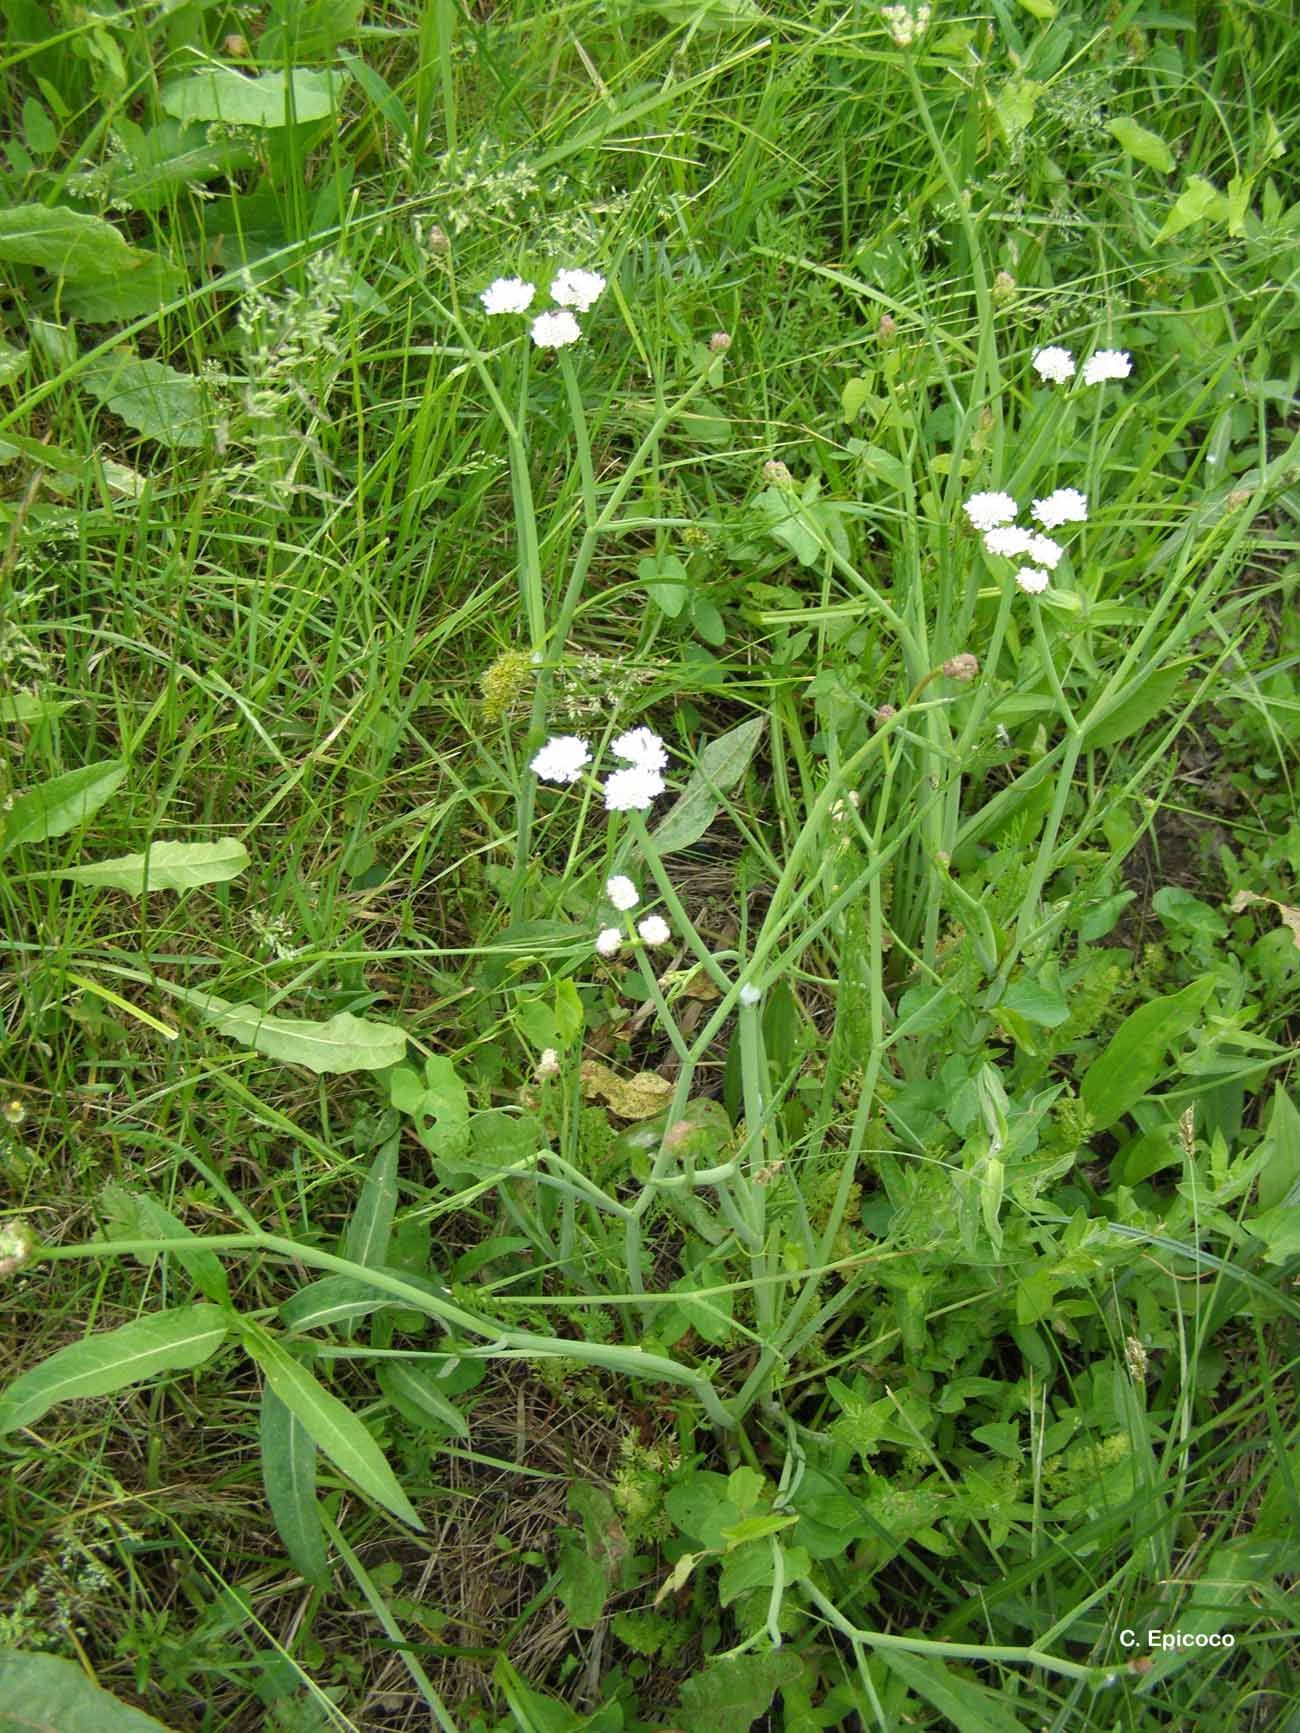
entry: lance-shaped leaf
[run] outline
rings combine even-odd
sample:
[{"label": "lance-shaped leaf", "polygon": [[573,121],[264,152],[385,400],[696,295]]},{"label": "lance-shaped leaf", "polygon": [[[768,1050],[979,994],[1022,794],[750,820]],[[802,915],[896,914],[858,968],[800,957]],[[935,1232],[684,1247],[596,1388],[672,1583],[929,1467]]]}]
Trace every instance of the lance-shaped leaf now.
[{"label": "lance-shaped leaf", "polygon": [[90,1337],[65,1347],[14,1381],[0,1397],[0,1435],[34,1424],[51,1408],[65,1401],[111,1394],[163,1372],[193,1369],[214,1355],[228,1332],[229,1316],[222,1308],[207,1303],[175,1308]]},{"label": "lance-shaped leaf", "polygon": [[268,1382],[263,1391],[260,1436],[263,1483],[271,1513],[292,1563],[306,1581],[320,1589],[328,1588],[329,1578],[323,1532],[316,1495],[316,1447],[302,1422],[282,1401]]},{"label": "lance-shaped leaf", "polygon": [[253,1004],[235,1003],[190,989],[171,988],[177,996],[196,1006],[213,1024],[218,1032],[271,1058],[287,1063],[301,1064],[319,1075],[383,1069],[398,1062],[405,1054],[406,1034],[396,1026],[340,1013],[324,1021],[276,1017]]},{"label": "lance-shaped leaf", "polygon": [[682,794],[652,834],[659,854],[664,855],[690,846],[703,835],[715,818],[722,804],[720,796],[738,783],[758,746],[765,728],[765,718],[756,717],[730,730],[711,742],[701,753],[698,766]]},{"label": "lance-shaped leaf", "polygon": [[0,1651],[0,1733],[168,1733],[163,1724],[142,1711],[125,1704],[89,1679],[81,1663],[61,1656],[7,1649]]},{"label": "lance-shaped leaf", "polygon": [[233,837],[217,841],[196,843],[155,842],[148,852],[127,855],[51,872],[49,876],[96,887],[120,889],[138,895],[157,890],[180,891],[231,880],[245,870],[250,860],[244,844]]},{"label": "lance-shaped leaf", "polygon": [[296,1417],[319,1449],[368,1496],[417,1530],[424,1526],[402,1489],[380,1447],[359,1417],[322,1385],[280,1342],[260,1329],[249,1328],[244,1339],[247,1350],[262,1368],[269,1386],[288,1410]]},{"label": "lance-shaped leaf", "polygon": [[90,816],[110,798],[126,776],[126,765],[118,761],[103,761],[62,774],[29,790],[15,801],[5,819],[0,851],[2,857],[21,844],[56,838],[69,832]]}]

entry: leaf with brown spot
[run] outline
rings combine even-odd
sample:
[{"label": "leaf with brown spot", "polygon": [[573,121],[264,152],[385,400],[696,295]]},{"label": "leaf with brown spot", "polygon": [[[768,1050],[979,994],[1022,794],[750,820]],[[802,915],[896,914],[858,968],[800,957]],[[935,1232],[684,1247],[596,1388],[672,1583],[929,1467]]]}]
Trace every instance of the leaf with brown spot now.
[{"label": "leaf with brown spot", "polygon": [[1291,932],[1294,945],[1300,950],[1300,909],[1283,903],[1270,897],[1262,896],[1245,889],[1241,889],[1236,892],[1228,906],[1229,912],[1238,913],[1243,912],[1246,907],[1253,904],[1266,904],[1276,908],[1283,922]]},{"label": "leaf with brown spot", "polygon": [[629,1078],[621,1077],[609,1067],[598,1061],[588,1060],[582,1063],[581,1076],[584,1098],[603,1100],[615,1114],[624,1119],[636,1121],[648,1119],[663,1111],[672,1093],[672,1083],[653,1072],[642,1071]]}]

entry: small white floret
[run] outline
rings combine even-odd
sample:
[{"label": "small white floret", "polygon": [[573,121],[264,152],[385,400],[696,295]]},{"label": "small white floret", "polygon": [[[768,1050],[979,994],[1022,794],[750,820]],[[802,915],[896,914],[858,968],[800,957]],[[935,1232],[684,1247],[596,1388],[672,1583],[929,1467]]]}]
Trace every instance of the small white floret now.
[{"label": "small white floret", "polygon": [[1034,538],[1031,531],[1016,525],[1007,525],[994,528],[986,532],[983,538],[984,547],[991,554],[1007,557],[1016,557],[1027,552]]},{"label": "small white floret", "polygon": [[1032,566],[1026,566],[1018,570],[1015,575],[1015,580],[1022,590],[1032,594],[1040,594],[1048,588],[1051,579],[1047,572]]},{"label": "small white floret", "polygon": [[639,900],[639,894],[637,888],[631,879],[625,875],[615,875],[607,879],[605,887],[606,896],[614,908],[622,912],[627,912],[636,906]]},{"label": "small white floret", "polygon": [[1040,533],[1030,537],[1025,551],[1034,563],[1051,571],[1055,570],[1064,554],[1064,548],[1050,537]]},{"label": "small white floret", "polygon": [[561,348],[577,342],[581,336],[581,329],[572,312],[562,309],[540,313],[533,321],[531,328],[532,339],[537,346],[543,348]]},{"label": "small white floret", "polygon": [[758,1004],[762,996],[761,989],[753,984],[747,982],[740,987],[738,996],[741,1006],[752,1007]]},{"label": "small white floret", "polygon": [[604,784],[605,806],[610,812],[648,810],[656,796],[665,790],[664,778],[656,771],[634,765],[611,773]]},{"label": "small white floret", "polygon": [[527,311],[536,293],[536,285],[517,277],[495,279],[479,296],[485,312],[489,315],[508,313],[520,314]]},{"label": "small white floret", "polygon": [[1083,382],[1088,385],[1128,378],[1132,370],[1132,358],[1128,352],[1115,350],[1098,350],[1085,362],[1082,373]]},{"label": "small white floret", "polygon": [[640,768],[655,771],[662,771],[667,767],[668,759],[667,752],[662,739],[647,727],[643,726],[623,733],[613,741],[611,749],[616,756]]},{"label": "small white floret", "polygon": [[637,930],[644,943],[649,946],[658,946],[667,943],[671,937],[671,931],[666,921],[660,915],[648,915],[638,925]]},{"label": "small white floret", "polygon": [[583,769],[591,760],[591,752],[586,742],[576,736],[556,736],[547,741],[530,762],[530,768],[541,780],[569,785],[577,781]]},{"label": "small white floret", "polygon": [[1007,493],[999,491],[986,491],[973,494],[963,507],[972,526],[978,531],[984,532],[1013,521],[1019,509],[1015,500]]},{"label": "small white floret", "polygon": [[1054,491],[1044,499],[1034,501],[1031,510],[1031,515],[1047,531],[1066,523],[1087,521],[1087,496],[1075,488],[1062,488]]},{"label": "small white floret", "polygon": [[550,286],[551,297],[559,306],[571,308],[580,313],[586,313],[599,297],[606,287],[606,278],[598,272],[578,268],[561,270],[555,277]]},{"label": "small white floret", "polygon": [[608,927],[603,929],[598,933],[595,943],[596,950],[602,957],[611,958],[618,954],[623,937],[617,927]]},{"label": "small white floret", "polygon": [[1064,347],[1052,345],[1036,351],[1032,359],[1033,368],[1045,382],[1064,383],[1075,374],[1075,363],[1071,352]]}]

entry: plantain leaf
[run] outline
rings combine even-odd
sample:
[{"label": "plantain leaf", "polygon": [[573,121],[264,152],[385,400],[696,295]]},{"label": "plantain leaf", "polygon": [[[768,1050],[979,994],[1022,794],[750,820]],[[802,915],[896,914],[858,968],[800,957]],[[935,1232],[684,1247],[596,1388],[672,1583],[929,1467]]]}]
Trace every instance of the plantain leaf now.
[{"label": "plantain leaf", "polygon": [[253,1004],[235,1004],[213,995],[173,986],[171,992],[195,1006],[213,1022],[217,1032],[271,1058],[287,1063],[301,1064],[318,1075],[383,1069],[398,1062],[405,1055],[406,1035],[395,1026],[339,1013],[325,1021],[274,1017]]},{"label": "plantain leaf", "polygon": [[290,1354],[280,1342],[260,1329],[248,1328],[245,1337],[246,1349],[263,1370],[269,1387],[299,1421],[319,1449],[366,1494],[410,1526],[422,1530],[424,1525],[405,1495],[384,1454],[360,1418],[319,1383],[310,1371]]},{"label": "plantain leaf", "polygon": [[201,380],[152,359],[141,359],[128,352],[119,352],[86,368],[79,377],[83,388],[127,425],[168,448],[200,448],[207,442],[206,392]]},{"label": "plantain leaf", "polygon": [[1080,1096],[1096,1131],[1104,1131],[1136,1104],[1160,1076],[1169,1049],[1195,1024],[1215,988],[1215,976],[1203,975],[1177,993],[1152,1000],[1124,1019],[1104,1051],[1091,1063],[1080,1085]]},{"label": "plantain leaf", "polygon": [[263,1484],[271,1513],[290,1560],[306,1582],[323,1590],[330,1585],[322,1525],[316,1497],[316,1447],[305,1427],[268,1384],[264,1386],[261,1409],[260,1441]]},{"label": "plantain leaf", "polygon": [[720,794],[729,791],[742,777],[760,742],[765,726],[765,718],[756,717],[730,730],[711,742],[701,753],[698,766],[682,794],[652,834],[661,856],[688,847],[703,835],[715,818],[721,806]]},{"label": "plantain leaf", "polygon": [[119,889],[138,895],[157,890],[184,890],[231,880],[244,871],[250,861],[246,847],[234,838],[202,843],[155,842],[146,853],[139,853],[54,871],[47,876],[98,887]]},{"label": "plantain leaf", "polygon": [[65,1401],[110,1394],[162,1372],[193,1369],[214,1355],[228,1332],[229,1316],[220,1306],[197,1304],[167,1310],[106,1332],[100,1332],[64,1348],[15,1380],[0,1397],[0,1435],[31,1425],[55,1405]]},{"label": "plantain leaf", "polygon": [[96,216],[41,204],[23,204],[0,211],[0,260],[41,268],[60,277],[80,277],[125,272],[135,269],[148,255],[133,248],[113,225]]},{"label": "plantain leaf", "polygon": [[79,1662],[53,1654],[4,1649],[0,1651],[0,1733],[168,1733],[163,1724],[142,1711],[127,1705],[93,1682]]},{"label": "plantain leaf", "polygon": [[127,766],[119,761],[103,761],[62,774],[30,790],[16,800],[8,813],[0,846],[0,858],[21,844],[59,837],[74,829],[108,800],[125,778]]},{"label": "plantain leaf", "polygon": [[161,97],[163,111],[182,121],[215,121],[234,126],[275,128],[321,120],[334,113],[347,75],[296,68],[288,75],[278,71],[250,77],[219,65],[165,85]]}]

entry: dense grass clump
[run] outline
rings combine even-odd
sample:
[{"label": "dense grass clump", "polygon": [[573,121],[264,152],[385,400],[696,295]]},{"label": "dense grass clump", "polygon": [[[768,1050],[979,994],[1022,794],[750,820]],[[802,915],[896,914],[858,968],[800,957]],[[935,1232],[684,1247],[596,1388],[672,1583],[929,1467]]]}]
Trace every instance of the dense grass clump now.
[{"label": "dense grass clump", "polygon": [[1296,1718],[1300,1317],[1298,615],[1296,40],[1284,7],[991,0],[973,8],[774,1],[297,0],[120,8],[15,0],[6,9],[0,260],[0,1263],[10,1324],[0,1356],[0,1725],[293,1733],[437,1726],[446,1733],[1288,1727]]}]

